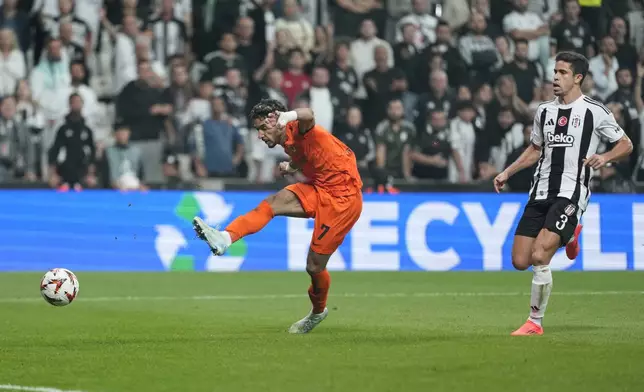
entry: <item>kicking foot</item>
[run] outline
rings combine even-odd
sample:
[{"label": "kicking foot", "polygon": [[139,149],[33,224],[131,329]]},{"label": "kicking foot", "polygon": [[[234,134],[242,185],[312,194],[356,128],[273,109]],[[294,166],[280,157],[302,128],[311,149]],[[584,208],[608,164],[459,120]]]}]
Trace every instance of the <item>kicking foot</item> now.
[{"label": "kicking foot", "polygon": [[290,327],[288,332],[292,334],[302,334],[310,332],[312,330],[327,317],[328,313],[328,309],[326,307],[323,312],[318,314],[313,314],[312,311],[305,317],[295,323]]},{"label": "kicking foot", "polygon": [[199,238],[206,242],[209,246],[213,254],[218,256],[223,255],[226,250],[228,246],[224,233],[211,227],[204,222],[201,218],[195,217],[193,220],[193,227]]},{"label": "kicking foot", "polygon": [[566,246],[566,256],[571,260],[575,260],[578,255],[580,250],[579,241],[579,236],[581,232],[583,226],[580,224],[578,224],[574,232],[573,240],[569,242]]},{"label": "kicking foot", "polygon": [[543,328],[537,324],[530,320],[527,320],[520,328],[511,333],[511,336],[518,336],[539,335],[543,335]]}]

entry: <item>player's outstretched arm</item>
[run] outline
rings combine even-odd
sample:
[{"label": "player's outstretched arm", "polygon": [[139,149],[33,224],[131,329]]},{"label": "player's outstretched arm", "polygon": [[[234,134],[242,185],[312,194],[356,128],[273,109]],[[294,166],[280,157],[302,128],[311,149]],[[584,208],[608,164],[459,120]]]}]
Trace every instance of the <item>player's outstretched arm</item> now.
[{"label": "player's outstretched arm", "polygon": [[510,177],[516,173],[535,164],[539,160],[541,153],[541,147],[531,143],[519,157],[519,158],[508,167],[494,179],[494,186],[497,193],[501,191]]}]

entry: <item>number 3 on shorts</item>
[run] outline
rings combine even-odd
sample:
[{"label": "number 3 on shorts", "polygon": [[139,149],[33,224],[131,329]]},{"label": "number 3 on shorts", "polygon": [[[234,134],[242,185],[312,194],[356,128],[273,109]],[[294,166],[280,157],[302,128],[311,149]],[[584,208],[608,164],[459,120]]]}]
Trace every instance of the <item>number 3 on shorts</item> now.
[{"label": "number 3 on shorts", "polygon": [[560,219],[555,223],[555,227],[560,231],[564,229],[566,224],[568,221],[568,216],[564,214],[561,214]]}]

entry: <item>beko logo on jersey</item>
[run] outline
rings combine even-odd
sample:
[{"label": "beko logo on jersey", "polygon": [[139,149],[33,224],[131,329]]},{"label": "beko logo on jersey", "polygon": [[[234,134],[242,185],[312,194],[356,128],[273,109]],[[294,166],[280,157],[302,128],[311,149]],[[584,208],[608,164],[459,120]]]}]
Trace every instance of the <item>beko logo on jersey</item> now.
[{"label": "beko logo on jersey", "polygon": [[557,147],[572,147],[575,140],[574,136],[565,134],[560,134],[548,133],[547,135],[548,147],[552,148]]}]

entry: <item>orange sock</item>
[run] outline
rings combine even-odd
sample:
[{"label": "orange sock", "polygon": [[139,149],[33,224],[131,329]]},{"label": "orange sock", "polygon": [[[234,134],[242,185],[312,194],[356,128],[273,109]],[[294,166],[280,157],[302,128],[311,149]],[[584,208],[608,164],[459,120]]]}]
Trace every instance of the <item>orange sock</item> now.
[{"label": "orange sock", "polygon": [[310,286],[308,291],[309,297],[313,306],[313,313],[322,313],[326,307],[327,298],[330,285],[331,281],[329,272],[326,269],[314,275],[311,275],[312,284]]},{"label": "orange sock", "polygon": [[274,213],[269,203],[263,200],[256,208],[243,215],[236,218],[226,227],[225,231],[229,233],[233,243],[241,238],[250,234],[253,234],[259,231],[274,217]]}]

